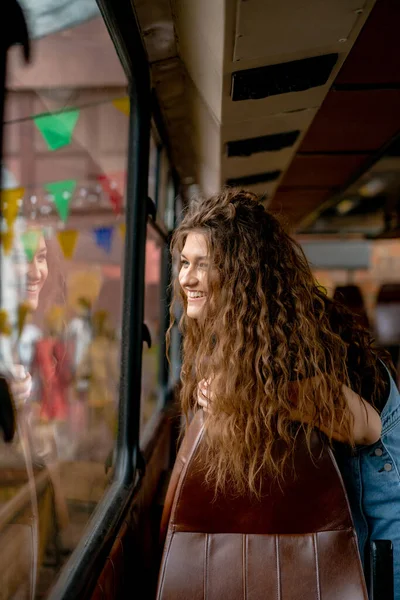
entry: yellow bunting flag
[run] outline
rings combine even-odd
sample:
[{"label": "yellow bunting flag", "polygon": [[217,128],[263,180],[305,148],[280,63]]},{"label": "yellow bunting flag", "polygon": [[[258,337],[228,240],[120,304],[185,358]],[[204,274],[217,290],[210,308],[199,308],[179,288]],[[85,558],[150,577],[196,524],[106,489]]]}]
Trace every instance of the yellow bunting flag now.
[{"label": "yellow bunting flag", "polygon": [[122,238],[124,239],[126,234],[126,224],[124,223],[120,223],[118,227],[119,227],[119,231]]},{"label": "yellow bunting flag", "polygon": [[14,238],[14,233],[12,229],[9,229],[8,231],[0,233],[0,244],[3,250],[5,256],[8,256],[12,250]]},{"label": "yellow bunting flag", "polygon": [[92,265],[90,270],[75,271],[75,269],[67,276],[67,292],[68,306],[74,310],[77,311],[82,304],[82,298],[83,296],[90,306],[94,304],[99,295],[103,280],[100,268]]},{"label": "yellow bunting flag", "polygon": [[28,315],[31,311],[32,310],[28,302],[24,302],[18,305],[18,337],[20,337],[22,333],[26,320]]},{"label": "yellow bunting flag", "polygon": [[23,187],[18,188],[1,190],[0,194],[1,206],[1,212],[4,219],[7,224],[9,230],[11,229],[18,214],[19,208],[19,203],[22,199],[25,191]]},{"label": "yellow bunting flag", "polygon": [[8,315],[7,311],[3,309],[0,309],[0,334],[3,335],[7,336],[11,335],[11,327],[9,322]]},{"label": "yellow bunting flag", "polygon": [[123,98],[119,98],[112,101],[113,106],[119,110],[119,111],[128,116],[130,115],[130,101],[128,96],[127,96]]},{"label": "yellow bunting flag", "polygon": [[78,231],[72,230],[66,230],[57,232],[57,237],[64,256],[67,259],[72,259],[75,249],[78,237]]}]

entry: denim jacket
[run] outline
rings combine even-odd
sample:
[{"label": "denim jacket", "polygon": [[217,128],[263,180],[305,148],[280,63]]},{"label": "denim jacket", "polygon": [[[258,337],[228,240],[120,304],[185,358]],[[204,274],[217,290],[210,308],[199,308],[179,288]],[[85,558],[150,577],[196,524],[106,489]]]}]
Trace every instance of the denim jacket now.
[{"label": "denim jacket", "polygon": [[400,600],[400,394],[393,380],[390,376],[390,390],[387,402],[381,414],[382,432],[380,440],[371,446],[360,446],[352,454],[343,447],[337,450],[336,457],[344,482],[348,496],[358,540],[361,559],[365,563],[369,540],[386,539],[391,540],[393,544],[394,580],[395,600]]}]

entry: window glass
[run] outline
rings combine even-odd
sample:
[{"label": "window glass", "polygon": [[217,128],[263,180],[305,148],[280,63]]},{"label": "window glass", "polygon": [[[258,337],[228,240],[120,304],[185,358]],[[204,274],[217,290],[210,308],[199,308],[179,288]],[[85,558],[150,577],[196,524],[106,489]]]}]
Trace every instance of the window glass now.
[{"label": "window glass", "polygon": [[[117,422],[119,392],[122,290],[125,223],[125,190],[129,104],[126,78],[101,17],[90,18],[86,1],[67,3],[75,12],[70,27],[33,41],[33,64],[22,67],[17,47],[10,54],[5,113],[0,264],[0,371],[14,390],[17,379],[32,380],[32,387],[18,403],[18,433],[12,445],[0,444],[0,584],[4,598],[29,598],[33,587],[37,598],[45,596],[62,566],[76,546],[93,511],[111,481]],[[86,22],[71,26],[79,20],[79,6]]]},{"label": "window glass", "polygon": [[157,189],[157,171],[158,155],[158,151],[157,146],[152,132],[150,139],[149,169],[148,184],[148,193],[149,197],[153,200],[153,202],[157,203],[157,199],[156,195]]},{"label": "window glass", "polygon": [[163,313],[165,300],[162,296],[162,284],[161,286],[163,251],[164,243],[162,239],[152,226],[148,225],[147,229],[145,275],[145,303],[144,318],[151,337],[151,349],[144,343],[142,362],[142,388],[141,411],[141,439],[152,416],[160,405],[161,398],[160,373],[162,342],[164,336],[163,325]]},{"label": "window glass", "polygon": [[168,192],[169,163],[167,153],[164,147],[163,149],[162,147],[160,157],[160,166],[158,182],[158,201],[157,212],[159,217],[162,222],[164,222],[166,209],[167,208]]},{"label": "window glass", "polygon": [[168,230],[172,230],[174,228],[175,212],[175,186],[171,171],[169,173],[167,189],[167,200],[164,220]]}]

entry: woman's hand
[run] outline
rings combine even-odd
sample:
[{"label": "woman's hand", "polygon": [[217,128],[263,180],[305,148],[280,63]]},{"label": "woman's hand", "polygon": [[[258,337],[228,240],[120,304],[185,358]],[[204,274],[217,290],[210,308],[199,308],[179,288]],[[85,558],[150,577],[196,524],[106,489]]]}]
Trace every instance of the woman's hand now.
[{"label": "woman's hand", "polygon": [[209,382],[203,379],[198,385],[197,390],[197,402],[202,409],[207,412],[211,412],[212,394],[210,389]]},{"label": "woman's hand", "polygon": [[8,382],[10,390],[17,408],[28,400],[31,393],[32,387],[32,380],[31,375],[27,373],[23,365],[14,365],[12,370],[13,372],[13,378]]}]

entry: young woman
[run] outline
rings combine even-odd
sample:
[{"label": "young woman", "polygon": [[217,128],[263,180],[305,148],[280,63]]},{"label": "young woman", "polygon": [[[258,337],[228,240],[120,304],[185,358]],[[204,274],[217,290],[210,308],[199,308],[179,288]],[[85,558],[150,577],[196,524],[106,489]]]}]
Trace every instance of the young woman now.
[{"label": "young woman", "polygon": [[[48,277],[47,246],[43,233],[38,230],[33,230],[29,233],[33,233],[31,243],[35,246],[30,248],[32,255],[31,260],[27,260],[25,254],[22,258],[17,257],[16,266],[15,264],[16,277],[25,282],[25,302],[29,310],[34,311],[37,309],[41,291]],[[31,376],[22,364],[17,364],[13,366],[13,377],[8,382],[15,401],[17,405],[24,402],[29,398],[32,387],[32,381]]]},{"label": "young woman", "polygon": [[[184,309],[180,324],[183,335],[183,353],[181,402],[186,416],[199,405],[205,409],[205,428],[208,462],[206,477],[220,491],[228,484],[239,493],[249,490],[258,495],[265,472],[281,478],[294,450],[296,427],[303,427],[308,440],[313,428],[319,428],[334,446],[348,493],[357,532],[362,560],[368,539],[389,539],[393,542],[396,600],[400,600],[400,396],[388,370],[371,345],[369,334],[343,305],[329,299],[315,281],[302,250],[252,193],[229,189],[216,196],[192,204],[173,237],[172,252],[179,255],[181,266],[175,286],[174,301],[182,301]],[[278,440],[283,453],[275,453]],[[173,322],[174,302],[170,312]]]}]

